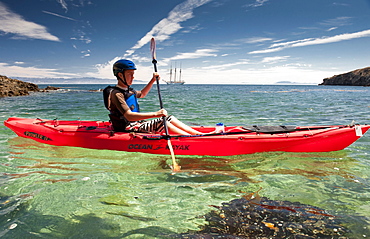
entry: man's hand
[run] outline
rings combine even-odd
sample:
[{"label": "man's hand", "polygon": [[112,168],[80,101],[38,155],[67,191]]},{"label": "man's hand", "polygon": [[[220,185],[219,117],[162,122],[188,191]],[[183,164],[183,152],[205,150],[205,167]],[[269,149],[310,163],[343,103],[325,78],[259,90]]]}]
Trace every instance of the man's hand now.
[{"label": "man's hand", "polygon": [[154,71],[153,76],[151,80],[152,82],[156,81],[156,80],[158,76],[158,80],[160,80],[160,77],[158,73],[156,71],[155,73]]},{"label": "man's hand", "polygon": [[160,110],[156,112],[156,115],[159,117],[167,116],[168,114],[166,110],[164,109],[160,109]]}]

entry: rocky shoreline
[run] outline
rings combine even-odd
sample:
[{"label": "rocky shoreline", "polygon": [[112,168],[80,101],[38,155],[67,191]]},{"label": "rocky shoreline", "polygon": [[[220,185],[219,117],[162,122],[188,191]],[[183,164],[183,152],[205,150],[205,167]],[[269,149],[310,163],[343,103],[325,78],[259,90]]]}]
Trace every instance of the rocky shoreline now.
[{"label": "rocky shoreline", "polygon": [[327,78],[326,78],[322,81],[324,82],[318,85],[334,85],[355,86],[370,86],[370,67],[366,67],[366,68],[359,69],[349,72],[342,74],[337,75]]},{"label": "rocky shoreline", "polygon": [[15,79],[12,79],[5,76],[0,75],[0,98],[3,97],[21,96],[28,95],[32,92],[42,92],[60,89],[56,87],[49,86],[44,89],[40,89],[36,84],[26,82]]}]

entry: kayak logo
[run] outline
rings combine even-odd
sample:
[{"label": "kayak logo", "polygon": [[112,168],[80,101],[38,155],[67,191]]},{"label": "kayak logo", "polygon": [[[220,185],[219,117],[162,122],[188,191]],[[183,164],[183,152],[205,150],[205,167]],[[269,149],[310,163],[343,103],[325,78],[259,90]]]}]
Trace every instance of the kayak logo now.
[{"label": "kayak logo", "polygon": [[146,144],[129,144],[128,147],[128,149],[152,149],[152,146],[154,145]]},{"label": "kayak logo", "polygon": [[[172,148],[175,150],[189,150],[190,145],[172,145]],[[170,150],[169,149],[169,146],[167,144],[166,149]]]},{"label": "kayak logo", "polygon": [[24,133],[25,136],[39,139],[46,141],[52,141],[52,139],[50,139],[50,138],[40,134],[34,132],[26,131]]},{"label": "kayak logo", "polygon": [[[128,147],[128,149],[144,149],[159,150],[165,148],[167,150],[169,150],[168,144],[166,147],[159,145],[153,147],[153,145],[149,144],[129,144]],[[189,150],[190,145],[172,145],[173,149],[176,150]]]}]

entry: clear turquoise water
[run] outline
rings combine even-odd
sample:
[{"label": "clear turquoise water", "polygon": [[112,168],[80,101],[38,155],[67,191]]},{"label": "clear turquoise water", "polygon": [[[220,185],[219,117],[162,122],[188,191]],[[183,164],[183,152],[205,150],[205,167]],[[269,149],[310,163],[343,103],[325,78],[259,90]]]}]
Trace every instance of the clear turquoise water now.
[{"label": "clear turquoise water", "polygon": [[[266,153],[228,157],[176,156],[183,170],[173,175],[168,166],[171,162],[170,156],[53,146],[38,143],[28,139],[20,138],[4,126],[0,126],[0,237],[7,238],[161,238],[161,233],[170,234],[196,230],[206,222],[200,217],[213,209],[208,205],[217,205],[241,197],[244,192],[250,193],[262,188],[259,194],[273,200],[285,200],[317,206],[344,219],[347,227],[352,230],[351,238],[370,237],[370,138],[369,133],[345,150],[327,153]],[[370,88],[360,87],[316,86],[262,86],[192,85],[174,86],[160,85],[165,108],[184,122],[193,125],[214,125],[220,121],[228,125],[296,125],[349,124],[354,120],[358,123],[370,123]],[[10,116],[55,119],[107,120],[107,112],[103,107],[102,93],[88,91],[100,89],[104,85],[62,85],[65,90],[47,93],[36,93],[29,96],[0,99],[0,118],[3,122]],[[142,111],[153,111],[159,109],[159,105],[155,87],[148,96],[140,101]]]}]

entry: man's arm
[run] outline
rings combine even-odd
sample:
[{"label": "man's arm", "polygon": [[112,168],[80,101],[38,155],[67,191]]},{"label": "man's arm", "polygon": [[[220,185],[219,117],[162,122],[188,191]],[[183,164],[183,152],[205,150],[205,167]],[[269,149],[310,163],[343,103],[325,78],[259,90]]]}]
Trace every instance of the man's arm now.
[{"label": "man's arm", "polygon": [[159,111],[155,112],[144,112],[146,113],[140,112],[133,112],[130,110],[126,111],[124,115],[125,118],[129,121],[138,121],[153,118],[158,118],[163,116],[167,116],[167,111],[164,109],[160,109]]},{"label": "man's arm", "polygon": [[143,98],[148,94],[151,89],[153,85],[156,80],[156,78],[157,76],[159,81],[160,78],[158,73],[153,73],[153,77],[152,78],[146,86],[141,90],[141,94],[139,94],[138,98]]}]

